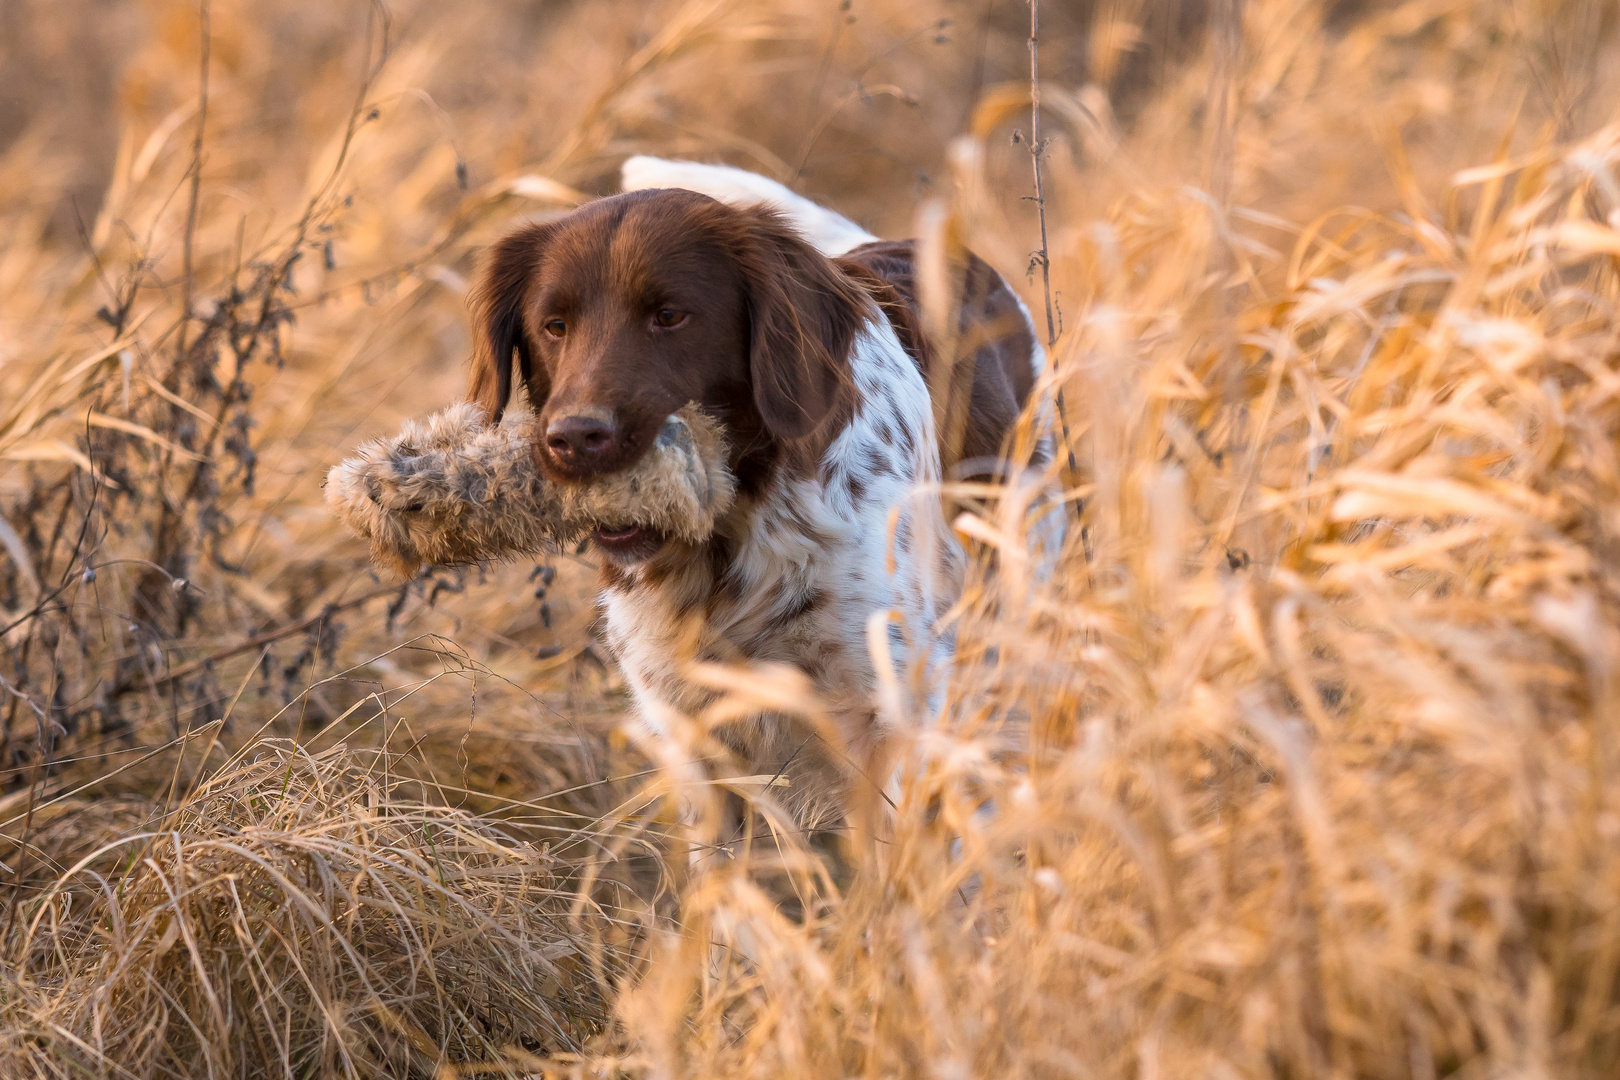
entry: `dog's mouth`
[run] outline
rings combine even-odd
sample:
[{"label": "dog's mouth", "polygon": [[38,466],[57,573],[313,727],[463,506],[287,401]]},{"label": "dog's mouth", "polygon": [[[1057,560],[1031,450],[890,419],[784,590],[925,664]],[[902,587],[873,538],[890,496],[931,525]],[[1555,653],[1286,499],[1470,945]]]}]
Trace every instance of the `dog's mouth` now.
[{"label": "dog's mouth", "polygon": [[657,553],[667,541],[667,537],[659,531],[638,525],[622,526],[599,526],[593,530],[593,538],[597,546],[613,561],[624,564],[642,561]]}]

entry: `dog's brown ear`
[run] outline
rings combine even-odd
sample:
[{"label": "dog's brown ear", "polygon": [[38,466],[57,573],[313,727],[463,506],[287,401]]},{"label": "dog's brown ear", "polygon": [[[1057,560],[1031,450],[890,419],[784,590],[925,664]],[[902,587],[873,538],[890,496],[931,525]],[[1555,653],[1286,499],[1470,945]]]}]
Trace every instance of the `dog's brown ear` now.
[{"label": "dog's brown ear", "polygon": [[499,421],[508,406],[511,391],[513,354],[517,356],[518,370],[535,408],[543,404],[547,391],[535,381],[545,373],[533,364],[524,319],[524,310],[531,279],[553,230],[550,224],[535,224],[522,227],[495,243],[486,256],[470,301],[473,315],[474,347],[470,365],[467,399],[480,405],[491,424]]},{"label": "dog's brown ear", "polygon": [[872,308],[872,299],[859,285],[767,209],[749,209],[747,239],[738,249],[751,322],[750,369],[754,401],[768,431],[785,440],[803,439],[855,399],[849,353]]}]

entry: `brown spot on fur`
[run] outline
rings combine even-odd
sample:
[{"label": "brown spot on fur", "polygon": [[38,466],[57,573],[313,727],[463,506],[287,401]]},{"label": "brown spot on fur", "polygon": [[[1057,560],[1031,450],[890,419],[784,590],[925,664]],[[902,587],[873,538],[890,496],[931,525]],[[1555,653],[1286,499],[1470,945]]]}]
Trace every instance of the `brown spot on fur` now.
[{"label": "brown spot on fur", "polygon": [[738,602],[743,594],[741,584],[732,572],[735,555],[735,546],[729,539],[717,535],[704,547],[711,583],[705,603],[706,613],[712,614],[721,607]]},{"label": "brown spot on fur", "polygon": [[916,449],[917,437],[910,427],[902,422],[899,426],[898,431],[899,448],[902,454],[908,457],[912,456]]},{"label": "brown spot on fur", "polygon": [[600,580],[603,588],[621,591],[626,591],[634,586],[635,580],[629,571],[613,563],[604,560],[600,568]]},{"label": "brown spot on fur", "polygon": [[827,596],[822,590],[812,589],[804,594],[799,600],[781,613],[776,620],[784,624],[797,620],[811,613],[826,603]]}]

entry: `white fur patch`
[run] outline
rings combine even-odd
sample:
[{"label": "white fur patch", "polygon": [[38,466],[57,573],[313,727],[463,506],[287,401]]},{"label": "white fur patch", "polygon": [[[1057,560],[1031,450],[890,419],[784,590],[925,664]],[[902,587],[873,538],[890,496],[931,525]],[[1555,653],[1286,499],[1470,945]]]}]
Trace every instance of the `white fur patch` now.
[{"label": "white fur patch", "polygon": [[625,161],[621,171],[622,191],[662,188],[676,188],[695,191],[733,206],[765,206],[778,212],[818,250],[831,258],[879,239],[843,216],[814,203],[773,180],[735,167],[663,159],[637,154]]}]

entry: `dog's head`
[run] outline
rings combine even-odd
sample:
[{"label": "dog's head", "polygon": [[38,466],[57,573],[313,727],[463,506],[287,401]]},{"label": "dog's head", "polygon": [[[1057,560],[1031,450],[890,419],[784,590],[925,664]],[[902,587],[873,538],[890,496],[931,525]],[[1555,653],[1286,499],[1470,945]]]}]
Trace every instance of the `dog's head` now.
[{"label": "dog's head", "polygon": [[685,190],[647,190],[601,199],[554,221],[522,227],[495,244],[486,259],[473,301],[477,337],[468,396],[496,420],[508,406],[514,363],[537,419],[536,457],[541,470],[555,482],[579,482],[627,468],[649,450],[664,419],[690,400],[724,424],[740,486],[748,490],[751,472],[774,461],[784,446],[804,446],[825,438],[853,404],[849,356],[855,338],[872,309],[870,295],[858,281],[810,246],[769,210],[731,206]]}]

